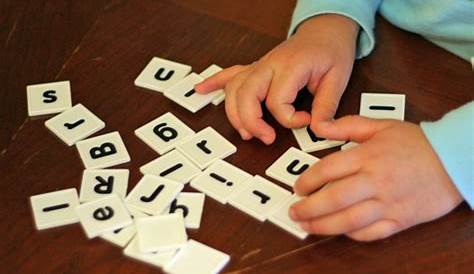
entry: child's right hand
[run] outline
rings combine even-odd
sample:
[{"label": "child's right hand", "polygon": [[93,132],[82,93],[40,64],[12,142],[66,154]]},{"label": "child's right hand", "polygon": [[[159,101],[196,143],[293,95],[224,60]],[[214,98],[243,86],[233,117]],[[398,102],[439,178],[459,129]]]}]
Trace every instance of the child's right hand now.
[{"label": "child's right hand", "polygon": [[[341,96],[347,84],[353,66],[358,29],[358,24],[350,19],[343,16],[329,14],[314,17],[304,22],[293,36],[272,50],[255,63],[243,66],[239,65],[228,68],[196,85],[195,90],[199,93],[207,93],[218,89],[225,88],[226,96],[225,107],[228,118],[233,127],[238,130],[243,139],[247,140],[256,137],[266,144],[271,144],[275,139],[275,130],[262,119],[261,102],[265,101],[267,108],[280,124],[288,128],[296,128],[310,124],[313,131],[318,134],[318,128],[334,116]],[[292,104],[298,93],[306,85],[314,96],[311,115],[303,111],[296,111]]]}]

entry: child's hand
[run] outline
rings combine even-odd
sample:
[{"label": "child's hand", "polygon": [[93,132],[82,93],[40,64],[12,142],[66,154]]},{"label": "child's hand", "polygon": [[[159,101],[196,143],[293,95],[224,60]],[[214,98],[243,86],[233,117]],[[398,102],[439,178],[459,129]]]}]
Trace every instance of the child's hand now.
[{"label": "child's hand", "polygon": [[[261,102],[265,101],[267,108],[280,124],[288,128],[302,127],[311,123],[312,129],[318,134],[318,123],[332,118],[337,108],[341,96],[347,84],[353,66],[358,28],[357,23],[345,17],[337,15],[321,15],[308,20],[300,26],[296,34],[275,48],[255,63],[244,66],[234,66],[224,70],[209,78],[196,86],[195,90],[200,93],[205,93],[225,87],[226,97],[225,106],[227,115],[230,122],[238,131],[244,140],[248,140],[255,136],[267,144],[271,144],[276,137],[274,129],[265,122],[262,118]],[[312,115],[302,111],[296,111],[292,104],[297,96],[297,92],[307,85],[311,92],[315,95],[312,107]]]},{"label": "child's hand", "polygon": [[[332,154],[322,159],[301,175],[295,186],[296,194],[309,196],[293,205],[289,215],[295,220],[301,222],[301,226],[310,233],[327,235],[344,234],[355,240],[368,241],[384,238],[417,224],[433,220],[450,212],[463,200],[419,126],[410,123],[391,120],[376,120],[355,116],[348,116],[337,120],[324,128],[323,136],[332,139],[355,141],[362,144],[353,148]],[[316,191],[326,183],[326,187]]]}]

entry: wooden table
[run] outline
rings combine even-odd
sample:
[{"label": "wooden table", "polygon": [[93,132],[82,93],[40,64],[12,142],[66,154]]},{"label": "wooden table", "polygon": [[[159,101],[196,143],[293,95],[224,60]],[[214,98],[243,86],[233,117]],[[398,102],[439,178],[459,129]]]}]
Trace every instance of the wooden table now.
[{"label": "wooden table", "polygon": [[[87,240],[79,224],[42,231],[35,231],[29,203],[31,195],[72,187],[79,187],[83,166],[74,147],[67,147],[47,130],[43,123],[47,117],[36,119],[26,117],[26,84],[70,79],[72,85],[73,103],[83,103],[106,122],[106,128],[99,133],[119,130],[132,157],[131,163],[121,166],[131,170],[130,190],[140,178],[138,167],[158,156],[133,134],[134,129],[169,110],[196,130],[211,125],[238,147],[238,152],[227,160],[254,174],[260,174],[290,146],[297,146],[289,130],[278,126],[276,143],[267,147],[256,141],[243,142],[227,122],[223,106],[210,106],[194,115],[158,94],[133,86],[134,79],[154,55],[190,64],[197,73],[213,62],[225,67],[253,62],[284,39],[295,1],[250,0],[238,1],[226,0],[154,1],[150,0],[30,1],[4,0],[0,2],[0,101],[0,192],[2,204],[0,208],[0,268],[2,273],[158,273],[157,269],[122,256],[122,250],[100,239]],[[474,216],[465,204],[439,220],[413,228],[388,239],[371,243],[359,243],[343,237],[324,237],[312,236],[302,242],[269,223],[260,223],[228,205],[224,206],[207,198],[200,230],[189,232],[191,237],[230,254],[232,258],[224,273],[474,273]],[[414,122],[439,118],[446,112],[473,99],[474,79],[470,64],[414,35],[395,28],[379,17],[377,23],[377,48],[371,56],[356,63],[350,83],[342,100],[338,116],[358,112],[360,93],[366,91],[398,92],[407,94],[406,120]],[[309,107],[309,96],[303,96],[302,107]],[[332,151],[325,151],[314,155],[321,157]]]}]

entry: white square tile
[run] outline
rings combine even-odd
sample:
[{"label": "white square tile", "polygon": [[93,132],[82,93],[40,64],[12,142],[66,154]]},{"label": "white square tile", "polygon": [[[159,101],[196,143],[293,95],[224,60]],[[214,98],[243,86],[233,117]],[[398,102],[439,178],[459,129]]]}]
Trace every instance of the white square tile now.
[{"label": "white square tile", "polygon": [[75,223],[79,221],[78,217],[74,209],[79,205],[79,201],[76,189],[74,188],[68,189],[41,194],[30,197],[30,202],[32,207],[36,228],[40,230],[60,226]]},{"label": "white square tile", "polygon": [[161,155],[173,149],[181,141],[185,138],[192,136],[195,132],[173,114],[168,112],[139,128],[135,130],[135,135],[138,137],[154,150]]},{"label": "white square tile", "polygon": [[55,82],[39,84],[29,85],[26,87],[27,91],[27,95],[28,111],[29,116],[33,116],[57,113],[61,112],[72,107],[71,97],[70,82],[68,81],[58,81],[60,82]]},{"label": "white square tile", "polygon": [[[208,78],[221,71],[222,71],[222,68],[214,64],[212,64],[198,75],[200,76],[204,79]],[[225,99],[225,94],[224,89],[221,89],[214,91],[210,94],[213,94],[212,104],[217,106],[218,105]]]},{"label": "white square tile", "polygon": [[291,147],[274,162],[266,171],[266,175],[270,177],[286,184],[292,187],[300,175],[307,169],[312,165],[319,160],[319,159],[309,154],[295,148]]},{"label": "white square tile", "polygon": [[119,132],[115,131],[115,132],[108,133],[84,140],[76,143],[77,148],[84,165],[88,169],[92,169],[105,168],[125,163],[130,161],[130,157],[124,144],[120,136]]},{"label": "white square tile", "polygon": [[105,123],[94,114],[81,104],[78,104],[51,118],[45,122],[45,126],[69,146],[73,145],[78,141],[83,139],[97,132],[105,127]]},{"label": "white square tile", "polygon": [[295,203],[302,199],[302,198],[294,194],[278,206],[269,217],[269,221],[275,224],[290,233],[294,235],[300,239],[305,239],[309,234],[303,230],[298,223],[293,221],[289,216],[288,212],[290,207]]},{"label": "white square tile", "polygon": [[149,89],[160,92],[164,92],[168,88],[172,86],[181,80],[187,75],[191,72],[191,66],[156,57],[153,57],[152,59],[136,79],[135,81],[135,85],[141,87]]},{"label": "white square tile", "polygon": [[128,211],[123,202],[116,194],[111,194],[106,197],[83,204],[76,207],[76,212],[80,220],[82,226],[88,238],[93,238],[100,235],[129,225],[133,222]]},{"label": "white square tile", "polygon": [[218,159],[223,159],[236,152],[237,148],[215,130],[211,127],[207,127],[196,134],[191,138],[178,145],[177,148],[180,151],[200,168],[203,169],[209,166],[213,162]]},{"label": "white square tile", "polygon": [[345,141],[328,140],[323,138],[318,137],[311,131],[309,127],[305,127],[297,129],[291,129],[294,135],[300,148],[305,152],[312,152],[339,146],[345,143]]},{"label": "white square tile", "polygon": [[358,143],[350,141],[350,142],[347,143],[342,146],[341,145],[341,150],[346,150],[350,148],[354,147],[358,145]]},{"label": "white square tile", "polygon": [[248,186],[248,182],[253,176],[237,167],[220,159],[218,159],[198,176],[191,181],[191,186],[196,189],[202,192],[221,203],[226,204],[230,196],[234,193]]},{"label": "white square tile", "polygon": [[184,219],[186,228],[195,229],[199,229],[204,206],[205,195],[203,193],[187,192],[182,192],[175,198],[169,207],[166,211],[170,214],[177,213],[183,214]]},{"label": "white square tile", "polygon": [[229,203],[238,209],[252,216],[262,222],[266,220],[274,208],[280,204],[284,200],[291,196],[290,192],[282,188],[260,176],[256,175],[249,183],[249,186],[241,191],[234,194],[229,198]]},{"label": "white square tile", "polygon": [[176,150],[174,150],[140,167],[141,174],[148,174],[160,177],[164,177],[171,180],[185,184],[189,182],[194,177],[201,173],[201,170],[181,153]]},{"label": "white square tile", "polygon": [[212,101],[212,104],[216,106],[220,104],[224,101],[226,96],[225,93],[226,92],[221,92],[223,93],[218,94],[218,96],[214,97]]},{"label": "white square tile", "polygon": [[135,236],[123,251],[124,255],[125,255],[139,261],[150,264],[157,267],[161,268],[171,260],[176,253],[176,250],[173,250],[157,252],[144,253],[140,252],[138,242],[138,238]]},{"label": "white square tile", "polygon": [[165,210],[182,190],[184,186],[183,184],[163,178],[150,175],[145,175],[137,184],[128,195],[125,201],[127,205],[135,208],[152,215],[157,215],[162,214]]},{"label": "white square tile", "polygon": [[362,93],[361,96],[360,111],[359,115],[367,117],[377,119],[391,119],[404,120],[405,108],[405,94],[394,94],[372,93]]},{"label": "white square tile", "polygon": [[191,239],[190,239],[183,248],[181,248],[175,256],[166,264],[164,269],[167,273],[174,274],[217,274],[223,269],[230,260],[230,255],[203,244]]},{"label": "white square tile", "polygon": [[215,96],[212,94],[204,94],[206,95],[196,93],[193,87],[204,79],[195,73],[191,73],[178,83],[166,90],[164,94],[166,97],[187,109],[193,113],[195,113],[210,103]]},{"label": "white square tile", "polygon": [[187,236],[182,214],[176,213],[174,214],[164,215],[140,218],[136,220],[136,225],[138,241],[138,244],[140,252],[149,252],[175,250],[186,244]]},{"label": "white square tile", "polygon": [[[121,247],[125,247],[136,234],[136,227],[134,222],[131,224],[122,228],[117,229],[111,232],[104,233],[100,237],[109,242]],[[148,215],[138,210],[132,208],[128,208],[130,215],[130,217],[134,220],[141,217],[147,217]]]},{"label": "white square tile", "polygon": [[86,169],[83,173],[81,184],[80,195],[80,202],[82,203],[91,201],[102,198],[106,195],[114,193],[118,195],[121,199],[125,198],[127,190],[129,175],[129,170],[125,169]]}]

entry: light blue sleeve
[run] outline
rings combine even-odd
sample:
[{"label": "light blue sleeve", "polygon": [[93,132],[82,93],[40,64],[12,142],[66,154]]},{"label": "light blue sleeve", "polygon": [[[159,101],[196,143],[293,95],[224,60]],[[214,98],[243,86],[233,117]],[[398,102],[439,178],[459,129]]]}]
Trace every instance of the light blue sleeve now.
[{"label": "light blue sleeve", "polygon": [[474,101],[473,101],[459,108],[448,113],[441,119],[435,122],[422,122],[420,125],[430,143],[438,155],[447,172],[461,194],[473,210],[474,208]]},{"label": "light blue sleeve", "polygon": [[349,17],[360,25],[361,29],[358,39],[356,55],[356,58],[361,58],[366,56],[373,50],[375,43],[374,30],[375,18],[375,14],[382,0],[311,0],[298,0],[293,15],[288,35],[291,36],[302,22],[314,16],[324,14],[337,14]]}]

